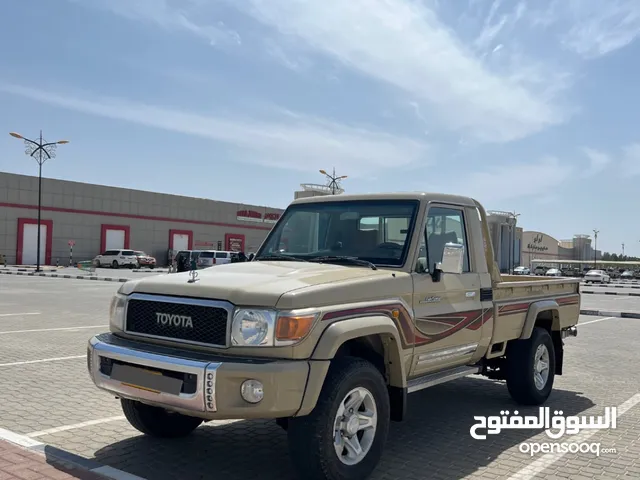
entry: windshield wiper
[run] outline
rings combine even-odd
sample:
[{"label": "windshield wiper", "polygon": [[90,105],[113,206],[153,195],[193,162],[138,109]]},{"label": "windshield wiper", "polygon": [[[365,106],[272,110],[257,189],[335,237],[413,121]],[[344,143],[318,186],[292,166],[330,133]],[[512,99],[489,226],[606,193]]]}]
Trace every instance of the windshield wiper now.
[{"label": "windshield wiper", "polygon": [[254,257],[253,261],[269,260],[290,261],[295,261],[308,262],[308,260],[292,256],[272,253],[272,254],[260,256],[261,257]]},{"label": "windshield wiper", "polygon": [[317,257],[313,257],[307,261],[314,262],[322,262],[326,263],[331,262],[344,262],[351,263],[357,265],[369,266],[373,270],[377,270],[376,265],[371,262],[364,260],[354,256],[321,256]]}]

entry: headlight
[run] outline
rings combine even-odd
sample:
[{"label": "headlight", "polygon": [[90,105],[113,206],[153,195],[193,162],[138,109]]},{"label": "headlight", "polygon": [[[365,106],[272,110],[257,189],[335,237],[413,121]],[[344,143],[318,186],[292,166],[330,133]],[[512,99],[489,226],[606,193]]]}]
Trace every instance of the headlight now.
[{"label": "headlight", "polygon": [[111,302],[109,314],[110,327],[111,326],[119,330],[124,330],[125,317],[126,297],[120,294],[116,293]]},{"label": "headlight", "polygon": [[233,345],[242,346],[273,346],[276,312],[271,310],[247,309],[240,309],[235,312],[233,320],[231,337]]},{"label": "headlight", "polygon": [[243,309],[237,309],[234,315],[231,330],[231,340],[233,346],[283,346],[292,345],[299,342],[305,338],[311,330],[318,315],[317,312],[279,312],[274,310],[256,309]]}]

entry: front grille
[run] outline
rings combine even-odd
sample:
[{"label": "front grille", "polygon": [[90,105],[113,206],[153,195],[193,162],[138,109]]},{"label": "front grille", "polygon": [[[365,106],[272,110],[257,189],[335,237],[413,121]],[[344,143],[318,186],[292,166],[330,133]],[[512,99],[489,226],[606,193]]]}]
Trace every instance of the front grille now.
[{"label": "front grille", "polygon": [[226,309],[219,307],[151,300],[134,299],[128,300],[126,324],[126,330],[131,333],[136,333],[182,341],[186,341],[219,346],[226,346],[228,314]]}]

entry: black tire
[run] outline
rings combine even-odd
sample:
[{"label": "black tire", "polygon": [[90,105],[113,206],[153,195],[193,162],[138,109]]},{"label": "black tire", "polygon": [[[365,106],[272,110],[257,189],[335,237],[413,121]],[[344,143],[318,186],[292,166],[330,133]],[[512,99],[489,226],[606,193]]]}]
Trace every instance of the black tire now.
[{"label": "black tire", "polygon": [[153,437],[166,438],[177,438],[187,436],[201,424],[203,420],[198,418],[170,412],[158,407],[151,406],[135,401],[127,399],[121,399],[121,406],[126,418],[132,426],[142,433]]},{"label": "black tire", "polygon": [[[308,480],[364,480],[374,471],[381,457],[387,438],[390,420],[390,403],[388,391],[384,378],[376,367],[368,361],[352,357],[343,357],[333,361],[315,408],[309,415],[289,419],[287,432],[291,459],[301,479]],[[367,455],[356,465],[345,465],[338,457],[333,445],[334,429],[334,422],[339,406],[348,393],[356,387],[364,387],[370,392],[375,402],[377,413],[377,424],[375,436]]]},{"label": "black tire", "polygon": [[[513,400],[522,405],[540,405],[545,403],[552,391],[555,375],[555,352],[552,338],[546,329],[539,327],[534,327],[530,339],[511,341],[507,347],[506,378],[508,390]],[[534,378],[534,364],[536,352],[541,345],[547,348],[549,361],[546,383],[541,389],[537,388]]]},{"label": "black tire", "polygon": [[119,265],[117,261],[115,259],[112,263],[112,268],[114,269],[118,269],[119,267]]}]

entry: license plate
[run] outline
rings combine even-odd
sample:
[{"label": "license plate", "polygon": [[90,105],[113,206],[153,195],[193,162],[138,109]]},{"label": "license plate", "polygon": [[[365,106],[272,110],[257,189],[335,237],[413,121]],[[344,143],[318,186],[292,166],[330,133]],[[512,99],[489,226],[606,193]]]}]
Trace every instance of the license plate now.
[{"label": "license plate", "polygon": [[161,372],[116,363],[112,366],[111,379],[118,381],[123,385],[155,393],[167,393],[175,395],[179,395],[182,388],[183,381],[178,379],[162,375]]}]

